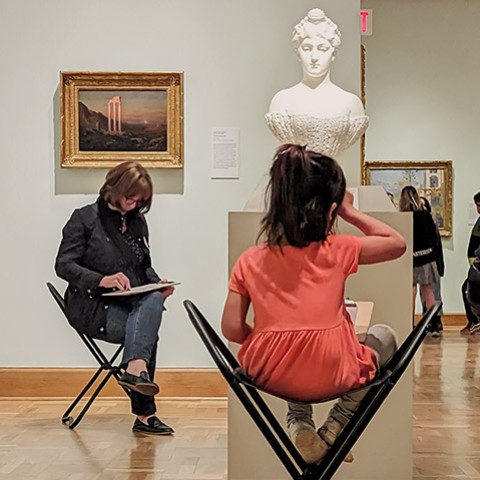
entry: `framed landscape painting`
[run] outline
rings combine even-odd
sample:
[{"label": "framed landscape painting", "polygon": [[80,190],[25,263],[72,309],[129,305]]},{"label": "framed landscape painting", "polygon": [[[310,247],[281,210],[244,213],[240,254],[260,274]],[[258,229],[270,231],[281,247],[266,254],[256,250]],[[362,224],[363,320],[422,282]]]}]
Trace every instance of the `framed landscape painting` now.
[{"label": "framed landscape painting", "polygon": [[405,186],[410,185],[414,186],[420,195],[428,199],[432,208],[432,216],[442,236],[451,236],[452,232],[452,161],[406,161],[376,162],[365,162],[363,173],[363,183],[367,185],[379,185],[383,187],[397,208],[401,191]]},{"label": "framed landscape painting", "polygon": [[61,167],[80,168],[110,168],[124,161],[138,161],[148,168],[183,168],[183,72],[61,72],[61,112],[62,130]]}]

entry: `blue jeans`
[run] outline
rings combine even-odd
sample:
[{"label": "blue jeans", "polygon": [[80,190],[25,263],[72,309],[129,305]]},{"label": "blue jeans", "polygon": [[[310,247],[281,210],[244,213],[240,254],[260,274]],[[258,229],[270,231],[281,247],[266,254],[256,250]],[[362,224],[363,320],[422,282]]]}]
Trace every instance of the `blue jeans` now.
[{"label": "blue jeans", "polygon": [[[106,325],[105,341],[113,343],[124,343],[124,349],[122,362],[124,366],[133,359],[142,359],[146,361],[150,379],[154,379],[156,360],[156,354],[158,339],[158,333],[161,323],[164,306],[164,297],[160,292],[155,291],[139,296],[133,296],[124,301],[113,301],[109,306]],[[156,412],[154,396],[147,396],[131,391],[132,414],[149,416]]]}]

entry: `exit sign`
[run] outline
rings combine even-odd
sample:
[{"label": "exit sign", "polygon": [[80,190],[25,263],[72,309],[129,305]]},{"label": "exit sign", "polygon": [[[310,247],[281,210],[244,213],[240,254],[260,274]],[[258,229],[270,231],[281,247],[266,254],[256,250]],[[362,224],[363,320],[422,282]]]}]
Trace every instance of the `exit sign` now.
[{"label": "exit sign", "polygon": [[373,31],[373,10],[371,9],[364,9],[366,10],[361,10],[359,14],[360,16],[361,35],[365,35],[368,36],[372,35]]}]

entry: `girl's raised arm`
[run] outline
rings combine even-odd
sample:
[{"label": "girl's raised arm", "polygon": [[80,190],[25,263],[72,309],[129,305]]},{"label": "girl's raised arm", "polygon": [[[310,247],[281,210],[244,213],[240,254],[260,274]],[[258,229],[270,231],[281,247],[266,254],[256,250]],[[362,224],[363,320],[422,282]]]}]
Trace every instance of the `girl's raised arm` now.
[{"label": "girl's raised arm", "polygon": [[366,236],[361,238],[362,242],[362,246],[359,258],[359,264],[372,264],[392,260],[398,258],[404,254],[406,250],[406,243],[403,237],[396,230],[382,222],[364,213],[357,210],[353,205],[353,197],[351,193],[347,191],[342,204],[339,209],[338,215],[347,222],[353,225],[363,232]]}]

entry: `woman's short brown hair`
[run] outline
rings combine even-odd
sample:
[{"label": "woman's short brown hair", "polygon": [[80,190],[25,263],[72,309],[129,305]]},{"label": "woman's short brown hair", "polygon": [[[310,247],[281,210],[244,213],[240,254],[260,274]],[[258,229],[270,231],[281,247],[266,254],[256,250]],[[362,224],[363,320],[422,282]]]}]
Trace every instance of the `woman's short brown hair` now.
[{"label": "woman's short brown hair", "polygon": [[106,201],[118,208],[120,207],[119,201],[124,197],[133,197],[138,196],[143,199],[137,204],[143,214],[148,212],[151,206],[153,191],[153,186],[151,178],[147,171],[142,165],[137,162],[124,162],[109,170],[106,176],[105,181],[98,194]]}]

